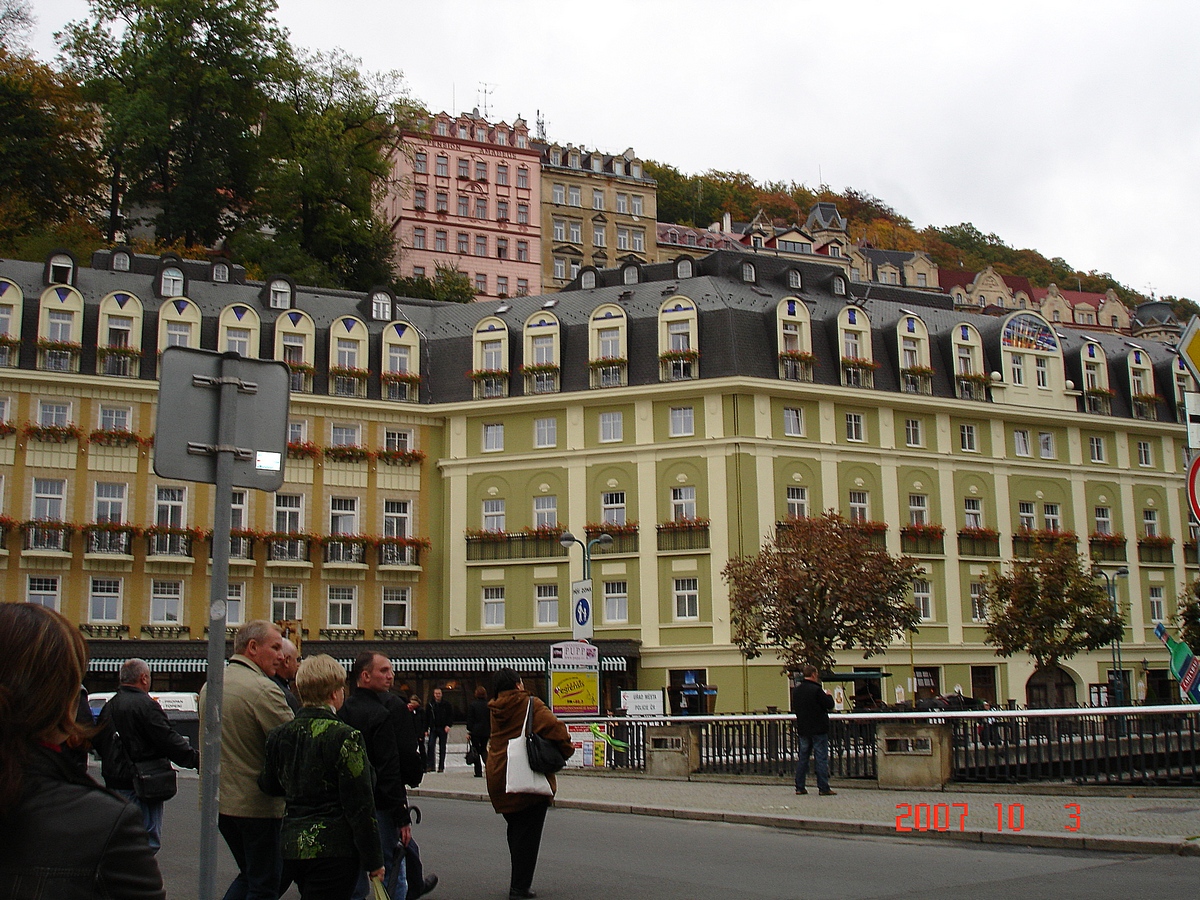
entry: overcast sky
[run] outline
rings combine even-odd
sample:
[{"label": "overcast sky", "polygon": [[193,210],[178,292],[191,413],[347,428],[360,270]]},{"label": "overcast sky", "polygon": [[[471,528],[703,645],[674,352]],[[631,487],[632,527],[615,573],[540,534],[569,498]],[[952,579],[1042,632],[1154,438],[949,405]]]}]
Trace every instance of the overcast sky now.
[{"label": "overcast sky", "polygon": [[[1189,2],[1118,3],[1101,0],[991,0],[987,2],[755,2],[751,0],[604,0],[598,4],[465,0],[424,4],[387,0],[279,0],[278,18],[297,47],[347,50],[371,70],[401,69],[412,95],[433,110],[457,112],[486,104],[492,121],[545,116],[549,138],[618,153],[632,146],[641,157],[671,164],[690,174],[710,169],[743,171],[756,178],[855,188],[879,196],[918,227],[968,222],[1018,248],[1030,247],[1084,270],[1107,271],[1135,290],[1200,299],[1200,270],[1186,242],[1200,205],[1200,4]],[[52,33],[88,12],[84,0],[32,0],[39,21],[33,48],[46,61],[56,54]]]}]

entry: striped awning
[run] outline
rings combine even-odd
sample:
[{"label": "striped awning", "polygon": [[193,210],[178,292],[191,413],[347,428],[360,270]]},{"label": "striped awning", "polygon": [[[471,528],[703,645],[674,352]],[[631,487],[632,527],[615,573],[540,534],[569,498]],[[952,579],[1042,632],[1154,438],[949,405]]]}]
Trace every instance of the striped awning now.
[{"label": "striped awning", "polygon": [[[152,673],[201,673],[207,671],[207,659],[172,659],[150,658],[145,660]],[[118,673],[125,659],[91,659],[89,665],[89,671],[95,673]]]}]

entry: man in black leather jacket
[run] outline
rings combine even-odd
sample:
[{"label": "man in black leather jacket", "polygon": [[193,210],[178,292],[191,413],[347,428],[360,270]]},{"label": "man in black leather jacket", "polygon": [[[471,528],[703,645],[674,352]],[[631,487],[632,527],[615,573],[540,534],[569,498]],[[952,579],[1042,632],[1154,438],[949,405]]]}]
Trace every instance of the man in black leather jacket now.
[{"label": "man in black leather jacket", "polygon": [[186,738],[174,729],[161,707],[149,694],[151,677],[148,665],[143,660],[134,658],[123,663],[120,670],[118,692],[103,706],[97,723],[101,730],[93,741],[102,757],[102,773],[107,787],[136,802],[141,809],[152,849],[158,852],[163,816],[163,802],[145,802],[136,796],[133,783],[134,763],[164,758],[184,768],[199,768],[199,755]]}]

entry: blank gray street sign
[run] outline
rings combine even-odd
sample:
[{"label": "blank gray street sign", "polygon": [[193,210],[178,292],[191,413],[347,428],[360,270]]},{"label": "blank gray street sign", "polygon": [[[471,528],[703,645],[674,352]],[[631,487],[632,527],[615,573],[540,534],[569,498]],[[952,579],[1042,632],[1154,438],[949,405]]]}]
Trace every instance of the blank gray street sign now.
[{"label": "blank gray street sign", "polygon": [[283,484],[286,450],[290,371],[284,362],[253,359],[182,347],[169,347],[162,353],[158,413],[154,449],[154,471],[158,476],[202,483],[216,483],[219,402],[221,398],[221,378],[238,381],[235,423],[231,445],[234,450],[232,485],[268,491],[278,490]]}]

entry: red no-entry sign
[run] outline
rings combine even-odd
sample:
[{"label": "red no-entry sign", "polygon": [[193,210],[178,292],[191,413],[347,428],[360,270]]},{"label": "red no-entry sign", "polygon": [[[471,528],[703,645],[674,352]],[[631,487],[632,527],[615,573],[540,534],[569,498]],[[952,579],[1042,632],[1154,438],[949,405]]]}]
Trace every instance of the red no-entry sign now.
[{"label": "red no-entry sign", "polygon": [[1200,498],[1198,492],[1200,477],[1200,452],[1190,463],[1187,475],[1187,494],[1190,507],[1193,515],[1196,519],[1200,521]]}]

